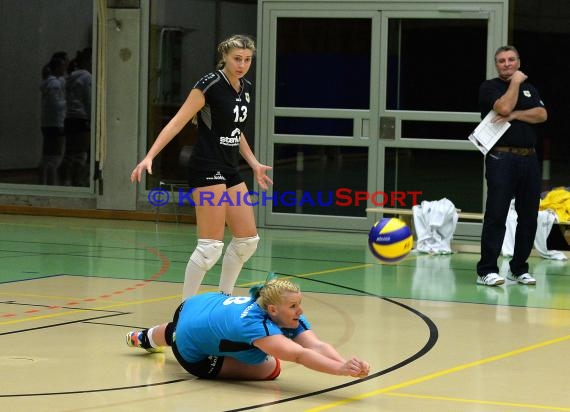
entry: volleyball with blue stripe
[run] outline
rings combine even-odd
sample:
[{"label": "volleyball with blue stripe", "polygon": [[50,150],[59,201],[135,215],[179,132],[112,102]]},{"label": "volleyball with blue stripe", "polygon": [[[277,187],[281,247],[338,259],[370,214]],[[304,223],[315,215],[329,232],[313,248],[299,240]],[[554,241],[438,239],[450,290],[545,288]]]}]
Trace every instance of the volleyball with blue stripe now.
[{"label": "volleyball with blue stripe", "polygon": [[406,257],[411,251],[413,244],[413,236],[411,230],[407,224],[398,218],[384,218],[379,221],[370,229],[368,242],[369,247],[373,255],[383,263],[397,263]]}]

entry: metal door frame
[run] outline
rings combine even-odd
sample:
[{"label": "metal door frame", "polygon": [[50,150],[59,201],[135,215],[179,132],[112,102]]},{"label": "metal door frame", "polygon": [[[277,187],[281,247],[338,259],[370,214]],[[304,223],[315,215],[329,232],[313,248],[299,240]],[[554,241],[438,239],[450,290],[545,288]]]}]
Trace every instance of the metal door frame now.
[{"label": "metal door frame", "polygon": [[[367,188],[371,192],[382,191],[384,184],[384,155],[386,148],[436,148],[456,150],[473,150],[468,141],[401,140],[401,120],[450,120],[457,121],[476,122],[480,118],[478,113],[425,112],[411,111],[386,111],[387,62],[381,57],[387,54],[388,18],[428,18],[463,19],[474,18],[481,19],[483,15],[488,19],[487,54],[492,57],[494,50],[507,40],[508,14],[508,0],[497,0],[485,2],[419,2],[402,3],[374,1],[348,2],[343,3],[319,1],[309,3],[294,1],[266,1],[260,0],[258,18],[259,47],[257,93],[257,111],[256,136],[260,136],[255,150],[261,162],[271,164],[274,154],[273,146],[279,143],[336,145],[369,147]],[[360,110],[275,107],[276,43],[277,17],[340,18],[370,18],[372,22],[370,100],[369,110]],[[334,230],[368,230],[378,216],[355,217],[319,215],[272,213],[271,207],[256,206],[256,215],[260,227],[310,228]],[[274,116],[318,117],[331,118],[354,118],[354,133],[352,138],[343,138],[322,136],[274,135]],[[395,117],[396,139],[387,141],[379,138],[382,117]],[[468,234],[480,232],[480,224],[467,223],[458,225],[459,235],[463,231]],[[487,75],[493,74],[494,69],[492,59],[487,58]],[[485,192],[484,178],[480,185]]]}]

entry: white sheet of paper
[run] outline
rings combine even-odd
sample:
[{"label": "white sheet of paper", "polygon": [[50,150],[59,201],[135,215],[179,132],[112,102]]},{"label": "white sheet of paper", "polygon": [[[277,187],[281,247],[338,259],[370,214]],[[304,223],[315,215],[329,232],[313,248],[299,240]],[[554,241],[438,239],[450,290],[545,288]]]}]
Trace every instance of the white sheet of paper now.
[{"label": "white sheet of paper", "polygon": [[485,156],[489,151],[511,125],[509,122],[493,123],[492,120],[498,114],[492,109],[479,124],[473,132],[468,138]]}]

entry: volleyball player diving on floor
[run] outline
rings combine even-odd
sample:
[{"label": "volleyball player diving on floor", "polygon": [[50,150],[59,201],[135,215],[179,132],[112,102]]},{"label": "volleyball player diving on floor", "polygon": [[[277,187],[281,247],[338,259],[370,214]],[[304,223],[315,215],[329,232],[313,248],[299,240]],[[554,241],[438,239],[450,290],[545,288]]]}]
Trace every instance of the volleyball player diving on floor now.
[{"label": "volleyball player diving on floor", "polygon": [[127,345],[144,349],[150,352],[160,351],[165,346],[171,346],[176,359],[185,370],[197,377],[211,379],[272,380],[280,375],[280,360],[298,363],[313,370],[325,373],[360,378],[369,376],[369,363],[354,357],[345,360],[331,345],[320,340],[312,330],[303,313],[301,302],[302,296],[299,286],[285,279],[268,279],[265,283],[250,289],[250,297],[232,297],[216,292],[204,293],[188,299],[176,310],[173,321],[140,331],[132,331],[127,334]]},{"label": "volleyball player diving on floor", "polygon": [[188,177],[196,212],[197,232],[197,244],[186,265],[182,299],[195,295],[207,271],[213,267],[222,255],[225,226],[229,227],[233,237],[226,249],[222,263],[219,290],[226,294],[232,294],[238,275],[244,264],[255,252],[259,240],[251,201],[245,203],[243,199],[249,191],[238,171],[238,162],[240,153],[252,169],[255,180],[264,191],[272,181],[266,173],[272,168],[258,162],[243,133],[248,116],[254,109],[252,98],[253,85],[244,78],[250,68],[255,51],[255,43],[251,38],[241,35],[235,35],[221,42],[218,47],[220,59],[217,70],[204,76],[194,85],[187,98],[177,113],[162,130],[145,157],[132,171],[131,182],[140,181],[144,172],[152,173],[152,161],[159,153],[182,129],[190,121],[197,120],[198,138],[189,160]]}]

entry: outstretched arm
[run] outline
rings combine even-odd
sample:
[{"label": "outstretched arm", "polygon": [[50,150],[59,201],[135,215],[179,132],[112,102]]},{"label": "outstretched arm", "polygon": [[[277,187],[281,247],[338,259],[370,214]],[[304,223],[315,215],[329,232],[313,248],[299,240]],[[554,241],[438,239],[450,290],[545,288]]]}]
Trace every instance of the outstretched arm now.
[{"label": "outstretched arm", "polygon": [[268,184],[274,183],[266,173],[267,171],[272,169],[272,167],[265,165],[261,164],[256,158],[249,145],[246,139],[244,134],[242,132],[240,140],[240,152],[242,156],[248,164],[252,169],[254,173],[254,177],[262,189],[267,190],[268,188]]},{"label": "outstretched arm", "polygon": [[[367,363],[356,358],[352,358],[348,360],[341,359],[335,359],[335,355],[331,358],[311,348],[306,348],[282,335],[274,335],[255,340],[254,345],[266,353],[279,359],[297,363],[314,370],[325,373],[344,376],[363,377],[367,376],[369,372],[369,367]],[[321,351],[326,347],[320,346]],[[331,354],[324,349],[325,353]]]},{"label": "outstretched arm", "polygon": [[327,343],[320,340],[312,330],[307,330],[295,337],[294,341],[298,343],[302,346],[306,348],[314,350],[322,355],[327,357],[341,362],[345,362],[345,360],[336,350],[333,346]]},{"label": "outstretched arm", "polygon": [[[331,359],[346,363],[347,362],[338,352],[333,346],[319,339],[315,333],[311,330],[307,330],[295,337],[294,341],[306,348],[311,349]],[[364,377],[369,375],[369,365],[368,363],[357,358],[352,358],[351,361],[356,361],[360,363],[360,373],[356,375],[352,374],[350,375],[354,377]]]},{"label": "outstretched arm", "polygon": [[131,175],[131,182],[140,181],[145,170],[152,175],[152,162],[154,158],[182,129],[205,105],[205,98],[203,92],[197,89],[192,89],[187,98],[176,114],[162,130],[145,157],[135,168]]}]

